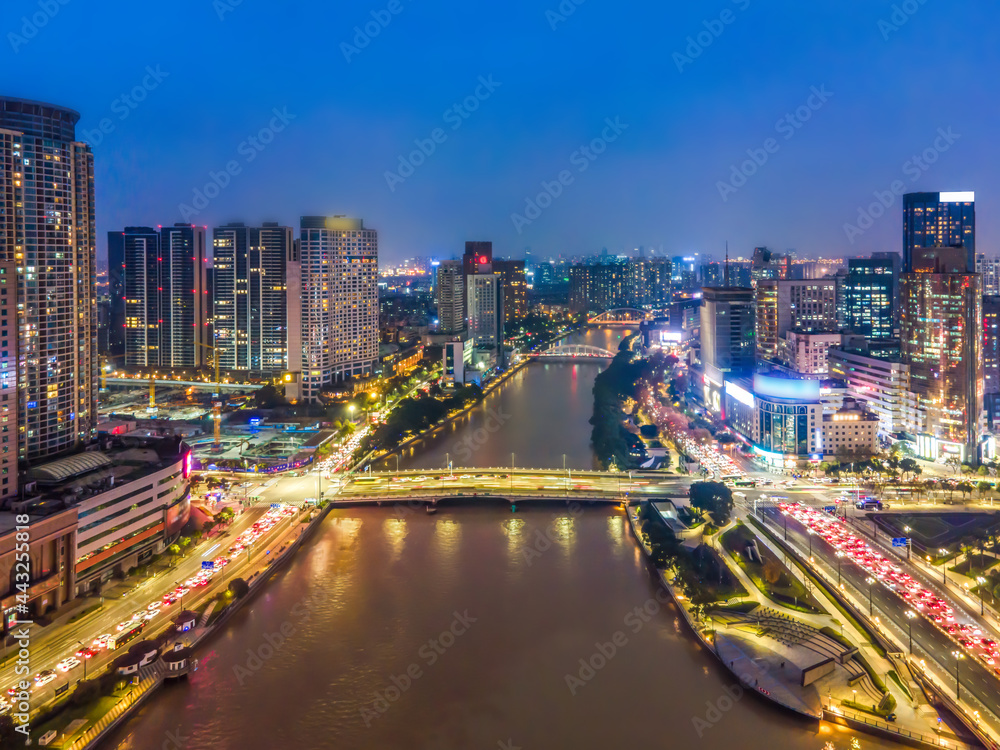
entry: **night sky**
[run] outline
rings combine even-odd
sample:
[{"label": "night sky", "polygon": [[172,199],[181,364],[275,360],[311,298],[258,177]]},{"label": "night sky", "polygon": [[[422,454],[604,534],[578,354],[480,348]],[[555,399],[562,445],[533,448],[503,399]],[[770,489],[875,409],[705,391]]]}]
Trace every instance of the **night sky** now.
[{"label": "night sky", "polygon": [[[467,239],[492,240],[499,255],[579,255],[647,246],[670,255],[704,252],[721,259],[726,239],[735,258],[759,244],[816,258],[900,249],[900,199],[860,233],[844,229],[895,180],[906,190],[976,190],[980,252],[997,253],[998,45],[999,6],[975,0],[717,0],[685,3],[588,0],[445,3],[428,0],[342,0],[310,3],[255,0],[176,0],[170,3],[109,0],[7,0],[0,11],[0,94],[69,105],[83,114],[77,135],[95,146],[99,256],[105,257],[105,231],[129,225],[278,221],[296,226],[302,214],[349,214],[379,230],[381,257],[390,262],[417,255],[453,256]],[[194,195],[230,162],[234,173],[206,205]],[[411,171],[399,161],[419,147],[435,150]],[[558,197],[542,196],[537,212],[524,203],[545,188]],[[753,157],[746,180],[732,171]],[[366,40],[354,31],[366,25],[378,35]],[[24,16],[45,22],[41,28],[24,27]]]}]

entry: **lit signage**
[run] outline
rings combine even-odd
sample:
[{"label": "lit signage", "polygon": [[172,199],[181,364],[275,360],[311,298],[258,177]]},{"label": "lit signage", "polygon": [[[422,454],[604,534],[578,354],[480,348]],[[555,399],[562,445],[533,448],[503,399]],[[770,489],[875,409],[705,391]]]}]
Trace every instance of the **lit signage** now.
[{"label": "lit signage", "polygon": [[755,374],[753,381],[753,388],[755,395],[760,396],[815,402],[820,400],[820,380],[795,380]]},{"label": "lit signage", "polygon": [[737,401],[751,408],[755,406],[754,395],[735,383],[727,381],[725,384],[725,389],[727,394]]},{"label": "lit signage", "polygon": [[943,203],[952,203],[975,202],[975,195],[974,191],[967,191],[965,192],[943,192],[939,193],[939,201]]},{"label": "lit signage", "polygon": [[660,331],[660,339],[661,343],[665,342],[672,343],[680,343],[683,339],[683,332],[667,331]]},{"label": "lit signage", "polygon": [[189,451],[184,458],[183,467],[183,476],[186,480],[190,476],[192,469],[192,465],[193,453]]}]

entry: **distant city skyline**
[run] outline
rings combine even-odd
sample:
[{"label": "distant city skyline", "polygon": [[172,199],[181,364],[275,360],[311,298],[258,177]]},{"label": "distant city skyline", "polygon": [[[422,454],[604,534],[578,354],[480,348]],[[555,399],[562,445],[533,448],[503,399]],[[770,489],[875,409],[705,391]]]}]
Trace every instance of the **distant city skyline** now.
[{"label": "distant city skyline", "polygon": [[[997,204],[1000,178],[991,168],[1000,104],[989,89],[999,54],[991,37],[1000,8],[925,3],[902,25],[890,23],[891,3],[722,3],[718,6],[642,7],[640,15],[588,2],[560,21],[548,6],[438,7],[406,3],[366,45],[354,29],[373,24],[371,4],[354,1],[308,8],[213,3],[181,1],[166,14],[111,0],[95,15],[86,5],[67,4],[30,38],[21,32],[21,16],[36,6],[13,7],[5,18],[0,93],[74,108],[82,114],[78,132],[94,150],[98,252],[103,264],[109,230],[187,221],[210,228],[234,221],[295,226],[306,215],[360,215],[380,230],[380,253],[387,264],[414,256],[452,257],[469,237],[490,239],[498,257],[579,255],[662,245],[665,255],[702,253],[744,255],[763,245],[809,258],[900,250],[901,201],[891,186],[900,182],[904,191],[976,191],[980,206],[978,250],[991,256],[1000,245]],[[231,45],[270,48],[289,40],[284,54],[230,56]],[[947,92],[947,102],[976,102],[974,107],[927,106],[917,91]],[[305,27],[324,29],[329,45],[294,44]],[[706,31],[723,9],[731,13],[717,37]],[[662,49],[652,64],[640,50]],[[489,30],[473,42],[468,29]]]}]

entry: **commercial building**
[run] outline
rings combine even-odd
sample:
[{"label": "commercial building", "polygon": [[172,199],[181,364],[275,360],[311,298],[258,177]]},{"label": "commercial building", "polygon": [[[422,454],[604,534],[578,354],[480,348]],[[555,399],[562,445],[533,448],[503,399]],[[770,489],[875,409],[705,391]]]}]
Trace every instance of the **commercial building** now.
[{"label": "commercial building", "polygon": [[453,260],[441,262],[437,269],[438,328],[441,333],[452,334],[462,333],[466,327],[465,302],[465,280],[462,261]]},{"label": "commercial building", "polygon": [[322,389],[350,377],[367,377],[373,375],[378,359],[378,246],[377,231],[363,227],[363,220],[344,217],[304,216],[301,220],[300,256],[302,293],[301,299],[302,358],[298,368],[290,362],[289,370],[301,369],[301,397],[307,401],[316,401]]},{"label": "commercial building", "polygon": [[[590,265],[578,264],[569,268],[570,290],[570,308],[575,312],[621,308],[651,309],[664,307],[671,303],[671,264],[666,258],[615,258],[603,263]],[[682,272],[680,278],[687,284],[693,277],[692,273]]]},{"label": "commercial building", "polygon": [[1000,296],[1000,258],[996,257],[988,257],[984,254],[976,253],[976,272],[982,276],[983,292],[985,296]]},{"label": "commercial building", "polygon": [[527,299],[527,285],[525,273],[525,260],[494,260],[492,264],[492,271],[499,275],[504,307],[504,324],[507,330],[512,330],[513,326],[520,324],[527,315],[528,308]]},{"label": "commercial building", "polygon": [[867,457],[877,453],[877,437],[879,417],[865,409],[863,403],[852,399],[845,399],[843,407],[837,411],[823,414],[821,425],[821,451],[825,458],[838,457],[844,458]]},{"label": "commercial building", "polygon": [[[77,523],[77,508],[67,508],[58,502],[26,508],[18,513],[8,512],[0,513],[0,629],[0,635],[6,636],[18,621],[32,620],[64,605],[76,596],[75,562]],[[18,582],[26,584],[27,611],[18,612]],[[27,548],[27,569],[17,566]],[[27,581],[18,575],[27,572]],[[28,517],[26,524],[23,515]]]},{"label": "commercial building", "polygon": [[935,192],[911,193],[903,195],[903,254],[902,273],[914,272],[914,254],[924,248],[947,247],[960,247],[964,249],[962,273],[974,273],[976,249],[975,234],[975,193],[971,192]]},{"label": "commercial building", "polygon": [[701,358],[706,368],[712,368],[725,373],[752,372],[755,358],[755,318],[754,291],[749,288],[723,288],[705,287],[703,291],[702,305],[700,311]]},{"label": "commercial building", "polygon": [[1000,393],[1000,296],[983,296],[983,325],[982,332],[984,387],[984,394]]},{"label": "commercial building", "polygon": [[848,260],[848,272],[842,283],[842,292],[844,300],[844,329],[851,333],[874,339],[888,339],[893,337],[898,315],[897,296],[900,263],[898,255],[886,253],[879,257],[852,259]]},{"label": "commercial building", "polygon": [[910,372],[910,390],[915,402],[919,424],[915,425],[919,456],[935,460],[944,454],[956,456],[966,461],[976,460],[979,438],[984,425],[983,344],[982,330],[983,308],[980,278],[978,274],[961,271],[968,259],[964,247],[915,249],[910,261],[914,272],[902,275],[901,348],[903,360],[908,363]]},{"label": "commercial building", "polygon": [[848,396],[865,405],[866,409],[876,415],[879,421],[879,431],[887,435],[898,435],[911,429],[913,417],[908,415],[907,396],[909,385],[909,367],[897,357],[888,359],[858,350],[833,348],[829,352],[829,371],[831,376],[842,380],[846,383]]},{"label": "commercial building", "polygon": [[779,358],[779,340],[790,331],[809,333],[837,331],[837,286],[834,280],[781,280],[758,280],[756,290],[757,319],[756,323],[758,359],[771,360]]},{"label": "commercial building", "polygon": [[214,344],[221,369],[277,374],[288,369],[289,345],[288,336],[290,303],[301,315],[301,299],[288,296],[288,264],[295,258],[293,228],[266,221],[261,227],[249,227],[241,223],[233,223],[213,229],[213,261],[214,275],[213,306]]},{"label": "commercial building", "polygon": [[465,371],[471,366],[474,346],[470,339],[447,341],[443,348],[443,381],[445,385],[465,385]]},{"label": "commercial building", "polygon": [[125,437],[99,451],[87,451],[33,467],[27,471],[24,500],[14,504],[15,511],[31,513],[36,509],[55,506],[72,508],[78,520],[73,561],[75,596],[99,592],[101,583],[111,577],[115,571],[124,572],[163,551],[179,534],[190,514],[189,478],[190,470],[190,450],[177,437],[145,440]]},{"label": "commercial building", "polygon": [[79,113],[64,107],[2,96],[0,100],[0,409],[5,443],[0,444],[0,499],[14,495],[17,486],[16,463],[18,454],[28,461],[74,449],[94,437],[97,412],[98,374],[96,296],[96,240],[94,210],[94,168],[91,148],[75,138]]},{"label": "commercial building", "polygon": [[802,466],[812,456],[820,452],[819,426],[823,415],[823,406],[820,400],[820,380],[793,380],[759,375],[754,375],[753,392],[755,407],[755,431],[753,436],[754,452],[760,460],[769,466],[784,469],[792,469]]},{"label": "commercial building", "polygon": [[826,376],[829,372],[829,351],[841,345],[843,336],[839,333],[806,333],[792,330],[786,333],[784,338],[779,341],[779,360],[796,373],[812,376]]},{"label": "commercial building", "polygon": [[468,317],[468,338],[474,342],[475,346],[487,346],[501,348],[503,341],[503,324],[504,298],[499,274],[481,272],[467,276],[466,294]]}]

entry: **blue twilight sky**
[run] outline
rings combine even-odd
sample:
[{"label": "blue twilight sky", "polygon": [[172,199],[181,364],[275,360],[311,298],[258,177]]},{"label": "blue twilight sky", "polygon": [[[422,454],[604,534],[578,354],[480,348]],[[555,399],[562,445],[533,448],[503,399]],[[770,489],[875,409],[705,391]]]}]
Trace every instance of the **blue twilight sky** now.
[{"label": "blue twilight sky", "polygon": [[[276,220],[296,226],[302,214],[349,214],[379,230],[382,259],[460,254],[465,239],[489,239],[500,255],[577,255],[647,246],[670,255],[703,251],[721,259],[726,239],[735,258],[761,244],[811,257],[900,250],[900,200],[877,218],[859,217],[880,190],[976,190],[980,251],[997,253],[998,149],[998,5],[977,0],[697,0],[685,3],[587,0],[523,0],[461,3],[426,0],[243,1],[6,0],[0,10],[0,94],[65,104],[83,114],[77,134],[95,145],[99,255],[105,255],[106,231],[127,225]],[[205,204],[194,196],[230,162],[237,173]],[[401,163],[418,146],[434,152],[411,170]],[[560,194],[535,212],[525,201],[543,191]],[[354,38],[367,23],[373,39]],[[263,130],[267,145],[248,142]]]}]

